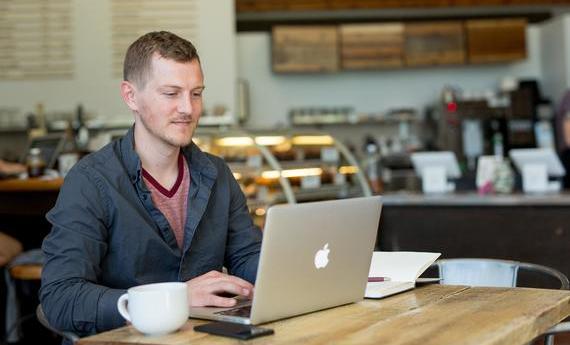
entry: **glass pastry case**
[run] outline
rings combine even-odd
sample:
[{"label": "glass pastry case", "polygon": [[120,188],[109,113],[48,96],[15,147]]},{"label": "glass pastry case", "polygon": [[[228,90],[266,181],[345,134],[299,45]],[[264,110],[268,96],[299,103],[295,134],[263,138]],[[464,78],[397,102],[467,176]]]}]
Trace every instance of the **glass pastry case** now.
[{"label": "glass pastry case", "polygon": [[197,132],[193,140],[203,151],[212,153],[225,159],[248,200],[248,206],[256,224],[262,228],[266,211],[269,206],[282,203],[292,203],[372,195],[369,185],[355,158],[342,142],[336,140],[328,134],[311,132],[283,131],[256,131],[230,130],[223,132],[206,128]]}]

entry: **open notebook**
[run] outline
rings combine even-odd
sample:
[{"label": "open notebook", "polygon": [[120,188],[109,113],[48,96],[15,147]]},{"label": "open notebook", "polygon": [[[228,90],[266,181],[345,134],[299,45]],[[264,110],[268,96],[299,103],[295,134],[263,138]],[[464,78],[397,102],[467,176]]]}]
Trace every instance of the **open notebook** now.
[{"label": "open notebook", "polygon": [[365,294],[365,298],[381,298],[414,288],[418,277],[442,254],[440,253],[418,252],[374,252],[373,255],[369,273],[369,279],[373,277],[382,277],[387,278],[387,281],[375,282],[368,282]]}]

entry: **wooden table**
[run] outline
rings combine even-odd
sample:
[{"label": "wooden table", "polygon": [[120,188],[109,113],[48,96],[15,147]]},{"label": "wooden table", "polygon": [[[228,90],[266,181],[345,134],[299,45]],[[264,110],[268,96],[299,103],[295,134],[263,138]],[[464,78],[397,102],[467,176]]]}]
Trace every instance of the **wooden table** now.
[{"label": "wooden table", "polygon": [[0,180],[0,192],[26,192],[59,191],[59,189],[63,183],[63,178],[44,179],[40,178],[31,178],[29,179],[10,179]]},{"label": "wooden table", "polygon": [[0,215],[39,215],[43,216],[47,211],[53,207],[61,186],[63,183],[63,178],[45,179],[31,178],[33,179],[12,179],[0,180]]},{"label": "wooden table", "polygon": [[[570,314],[570,291],[517,288],[473,288],[456,286],[429,285],[381,300],[369,300],[271,323],[264,326],[275,329],[275,335],[254,339],[247,344],[365,344],[402,345],[411,344],[434,345],[449,344],[506,345],[527,343]],[[205,321],[191,320],[179,332],[159,337],[144,336],[131,327],[125,327],[79,340],[79,345],[176,344],[239,344],[237,340],[195,332],[191,328]]]}]

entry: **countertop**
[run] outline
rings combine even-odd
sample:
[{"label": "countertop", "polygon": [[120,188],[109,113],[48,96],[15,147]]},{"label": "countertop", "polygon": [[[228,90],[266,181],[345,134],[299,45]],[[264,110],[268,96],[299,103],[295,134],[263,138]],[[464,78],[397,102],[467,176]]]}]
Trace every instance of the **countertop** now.
[{"label": "countertop", "polygon": [[455,193],[439,195],[428,195],[417,193],[412,193],[405,192],[401,193],[388,193],[383,196],[383,204],[386,206],[455,206],[459,207],[466,206],[566,206],[570,205],[570,193],[566,192],[555,194],[547,194],[533,195],[520,193],[504,195],[499,194],[487,195],[480,195],[476,193]]}]

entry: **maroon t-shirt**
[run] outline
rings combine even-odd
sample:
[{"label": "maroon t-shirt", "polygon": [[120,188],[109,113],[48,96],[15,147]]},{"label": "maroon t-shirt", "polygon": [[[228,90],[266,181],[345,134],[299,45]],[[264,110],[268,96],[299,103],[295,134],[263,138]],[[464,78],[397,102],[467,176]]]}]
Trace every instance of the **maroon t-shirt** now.
[{"label": "maroon t-shirt", "polygon": [[151,193],[151,197],[154,204],[162,213],[166,217],[175,236],[179,248],[183,248],[184,230],[187,213],[187,206],[190,181],[190,173],[184,157],[180,154],[178,160],[178,177],[175,183],[170,190],[166,189],[157,181],[143,168],[142,173],[144,182]]}]

